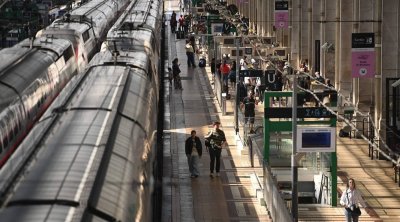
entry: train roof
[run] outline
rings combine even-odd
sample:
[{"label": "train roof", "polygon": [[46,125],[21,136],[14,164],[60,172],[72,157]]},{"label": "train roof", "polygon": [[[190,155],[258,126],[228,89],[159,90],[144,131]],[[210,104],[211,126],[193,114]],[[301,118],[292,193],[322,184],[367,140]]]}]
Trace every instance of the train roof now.
[{"label": "train roof", "polygon": [[110,7],[106,5],[113,5],[117,4],[117,2],[113,0],[92,0],[88,2],[75,9],[71,12],[71,16],[84,16],[88,18],[95,16],[100,13],[102,13],[101,9],[105,4],[109,9]]},{"label": "train roof", "polygon": [[151,1],[139,0],[131,3],[110,30],[107,35],[107,44],[112,47],[115,44],[120,51],[145,51],[149,53],[156,49],[154,36],[160,28],[159,11],[158,9],[159,1]]},{"label": "train roof", "polygon": [[138,0],[130,3],[130,4],[114,25],[110,30],[111,36],[113,32],[122,31],[135,31],[141,29],[150,29],[156,31],[155,28],[157,28],[157,19],[160,19],[159,16],[160,11],[158,10],[160,2],[156,1]]},{"label": "train roof", "polygon": [[16,45],[17,47],[21,47],[28,48],[32,46],[34,48],[41,49],[53,52],[58,56],[61,56],[67,48],[71,46],[71,42],[69,40],[54,38],[50,36],[48,37],[43,36],[38,38],[37,38],[32,41],[31,39],[26,39]]},{"label": "train roof", "polygon": [[117,53],[120,54],[116,57],[114,57],[111,50],[107,50],[96,54],[89,64],[89,68],[91,66],[95,66],[109,64],[117,63],[121,65],[126,65],[126,66],[138,68],[143,70],[148,71],[150,60],[149,62],[149,57],[147,53],[143,51],[136,51],[132,52],[128,51],[122,51]]},{"label": "train roof", "polygon": [[31,50],[29,49],[21,49],[16,47],[12,47],[10,48],[5,48],[1,50],[0,51],[0,77],[2,74],[2,70],[3,70],[8,67],[12,64],[16,62],[18,60],[25,54]]},{"label": "train roof", "polygon": [[57,20],[54,22],[49,26],[45,29],[43,30],[42,35],[46,36],[50,36],[52,35],[56,36],[63,35],[69,35],[72,33],[82,33],[89,29],[92,25],[88,22],[76,23],[74,22],[70,23],[64,22],[60,20]]},{"label": "train roof", "polygon": [[0,96],[0,112],[14,101],[19,98],[16,92],[22,94],[23,92],[29,85],[34,84],[38,81],[46,81],[41,79],[36,79],[37,74],[42,73],[46,73],[48,68],[55,60],[58,56],[52,53],[44,53],[36,49],[32,49],[14,47],[1,53],[0,54],[0,77],[1,81],[0,88],[1,93]]},{"label": "train roof", "polygon": [[[131,209],[137,210],[141,208],[140,204],[144,201],[144,193],[149,189],[143,189],[147,175],[142,163],[150,160],[152,151],[146,142],[147,138],[154,136],[154,131],[156,127],[156,89],[151,87],[146,73],[143,69],[116,65],[91,66],[85,74],[80,76],[84,83],[76,85],[75,92],[69,101],[64,103],[58,114],[57,126],[50,129],[35,158],[35,162],[21,180],[10,198],[6,208],[2,212],[1,217],[9,221],[32,221],[33,217],[39,221],[47,214],[47,218],[67,218],[68,214],[72,217],[81,217],[85,209],[89,207],[123,221],[131,221],[134,216],[123,204],[128,204]],[[42,121],[36,126],[21,146],[31,146],[28,139],[43,125],[53,120],[49,117],[55,117],[50,110],[42,117]],[[95,175],[104,166],[104,178],[110,178],[95,184]],[[113,148],[109,155],[109,161],[103,161],[103,157],[112,143]],[[59,104],[58,100],[48,109],[53,109]],[[23,210],[24,216],[16,213]]]}]

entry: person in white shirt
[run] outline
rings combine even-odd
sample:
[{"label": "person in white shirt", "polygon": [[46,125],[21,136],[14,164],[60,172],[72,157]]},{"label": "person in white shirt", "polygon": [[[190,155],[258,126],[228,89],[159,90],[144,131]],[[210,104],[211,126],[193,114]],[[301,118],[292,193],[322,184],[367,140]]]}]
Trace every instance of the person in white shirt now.
[{"label": "person in white shirt", "polygon": [[248,62],[246,61],[247,57],[248,56],[244,56],[240,61],[240,70],[247,70],[248,68]]},{"label": "person in white shirt", "polygon": [[347,183],[347,189],[343,192],[340,200],[340,204],[345,207],[345,211],[346,221],[349,222],[358,222],[359,215],[355,212],[359,211],[360,213],[359,206],[360,205],[365,208],[365,209],[368,214],[368,209],[366,203],[363,198],[360,191],[356,188],[355,180],[352,178],[350,178]]}]

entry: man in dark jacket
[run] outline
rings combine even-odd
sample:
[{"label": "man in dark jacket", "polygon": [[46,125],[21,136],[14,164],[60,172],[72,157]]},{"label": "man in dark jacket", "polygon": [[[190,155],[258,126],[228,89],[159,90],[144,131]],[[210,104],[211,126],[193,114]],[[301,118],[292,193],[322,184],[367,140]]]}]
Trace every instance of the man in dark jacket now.
[{"label": "man in dark jacket", "polygon": [[198,162],[202,155],[202,145],[200,139],[196,136],[196,132],[197,131],[193,130],[191,132],[191,136],[185,140],[185,152],[188,160],[189,170],[191,174],[191,178],[197,178],[199,175],[199,171]]},{"label": "man in dark jacket", "polygon": [[205,143],[208,149],[210,156],[210,177],[213,178],[214,176],[214,162],[215,164],[216,176],[219,177],[220,167],[220,161],[222,149],[223,145],[227,145],[225,134],[219,127],[220,127],[220,122],[216,121],[214,122],[213,123],[213,130],[209,131],[207,135],[205,137]]},{"label": "man in dark jacket", "polygon": [[241,108],[243,109],[244,107],[244,112],[245,118],[244,120],[245,124],[249,123],[250,134],[254,134],[255,133],[253,129],[253,127],[255,119],[255,105],[257,105],[257,101],[254,97],[254,93],[250,91],[248,97],[244,98],[241,104]]}]

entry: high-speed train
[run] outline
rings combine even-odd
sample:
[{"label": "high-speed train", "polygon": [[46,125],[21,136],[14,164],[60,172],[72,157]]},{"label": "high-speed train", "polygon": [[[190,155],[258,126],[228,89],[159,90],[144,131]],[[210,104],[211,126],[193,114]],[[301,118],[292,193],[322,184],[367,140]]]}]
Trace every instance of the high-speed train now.
[{"label": "high-speed train", "polygon": [[41,37],[32,41],[26,40],[11,48],[7,48],[0,51],[0,169],[20,142],[62,89],[77,71],[77,67],[74,57],[74,52],[70,41],[61,39],[52,39]]},{"label": "high-speed train", "polygon": [[8,162],[0,171],[0,188],[0,219],[6,221],[48,221],[152,221],[152,195],[154,184],[154,177],[159,89],[160,38],[159,33],[162,23],[162,0],[137,0],[132,2],[108,34],[106,47],[92,59],[84,73],[77,75],[63,90],[32,130]]},{"label": "high-speed train", "polygon": [[0,51],[0,169],[33,125],[44,112],[65,85],[77,72],[82,71],[91,55],[97,48],[96,43],[100,37],[104,37],[106,33],[118,16],[128,4],[129,0],[107,1],[93,0],[70,12],[69,21],[64,18],[56,21],[49,27],[43,31],[41,36],[32,40],[27,39],[11,48],[7,48]]},{"label": "high-speed train", "polygon": [[78,65],[78,70],[82,71],[95,53],[99,51],[99,45],[109,29],[113,24],[121,11],[126,7],[130,0],[91,0],[63,16],[63,17],[56,20],[48,27],[37,34],[37,36],[51,36],[64,39],[68,39],[72,42],[75,52]]}]

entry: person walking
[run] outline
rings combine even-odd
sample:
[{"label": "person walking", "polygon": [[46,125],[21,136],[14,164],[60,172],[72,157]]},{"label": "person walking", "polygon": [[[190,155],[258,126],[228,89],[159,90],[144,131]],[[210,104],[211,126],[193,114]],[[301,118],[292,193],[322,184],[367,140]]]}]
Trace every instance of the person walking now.
[{"label": "person walking", "polygon": [[196,67],[195,62],[194,47],[193,49],[192,43],[188,40],[187,39],[185,47],[187,58],[187,63],[189,68],[192,64],[193,69],[194,68]]},{"label": "person walking", "polygon": [[[226,60],[223,60],[223,64],[221,64],[220,69],[221,72],[223,77],[224,87],[228,88],[228,79],[231,68],[230,67]],[[225,89],[224,91],[227,92],[229,92]]]},{"label": "person walking", "polygon": [[239,81],[238,88],[239,98],[239,102],[242,103],[243,99],[246,98],[246,97],[248,93],[247,92],[247,88],[245,84],[244,83],[243,78],[240,78]]},{"label": "person walking", "polygon": [[214,122],[213,123],[213,130],[208,132],[208,133],[205,137],[205,143],[210,155],[210,177],[213,178],[214,176],[214,164],[215,166],[216,176],[219,177],[220,167],[220,161],[222,149],[223,146],[227,145],[225,134],[220,128],[220,122],[216,121]]},{"label": "person walking", "polygon": [[202,155],[202,145],[200,139],[196,136],[196,132],[197,131],[193,130],[191,132],[191,136],[186,139],[185,144],[185,152],[186,154],[189,167],[190,175],[191,173],[191,178],[197,178],[199,175],[199,171],[198,162]]},{"label": "person walking", "polygon": [[345,211],[346,221],[349,222],[358,222],[359,217],[361,214],[361,210],[360,212],[359,205],[360,205],[365,208],[365,209],[368,214],[368,210],[366,207],[366,203],[361,195],[361,192],[357,189],[356,188],[355,180],[352,178],[350,178],[347,183],[347,189],[343,192],[341,197],[340,200],[340,204],[345,207]]},{"label": "person walking", "polygon": [[180,75],[181,72],[178,61],[179,62],[178,58],[175,58],[172,62],[172,76],[174,83],[174,88],[177,89],[183,89],[182,87]]},{"label": "person walking", "polygon": [[248,97],[244,98],[242,103],[241,106],[242,110],[244,106],[244,111],[245,119],[244,117],[245,125],[248,123],[249,123],[250,134],[254,134],[255,133],[253,128],[255,119],[255,105],[257,105],[257,102],[255,98],[254,97],[254,92],[250,91],[249,90]]},{"label": "person walking", "polygon": [[170,20],[171,32],[174,33],[175,33],[177,25],[176,14],[173,10]]},{"label": "person walking", "polygon": [[241,59],[240,60],[240,70],[248,70],[248,67],[247,56],[245,56]]},{"label": "person walking", "polygon": [[211,84],[214,84],[215,78],[216,66],[216,62],[215,58],[212,58],[211,62],[210,63],[210,67],[212,76],[212,80]]},{"label": "person walking", "polygon": [[179,25],[178,29],[181,31],[184,31],[184,20],[185,22],[183,15],[180,15],[179,20],[178,18]]}]

